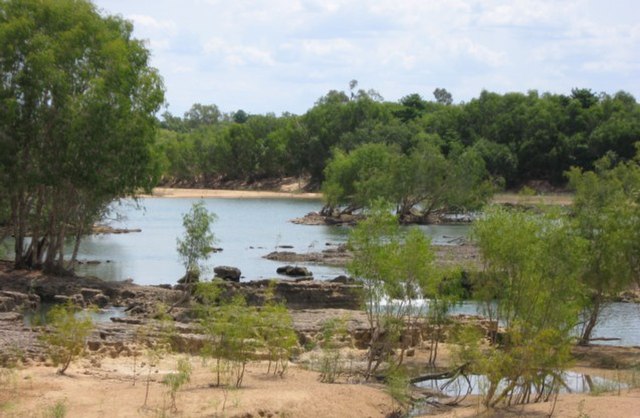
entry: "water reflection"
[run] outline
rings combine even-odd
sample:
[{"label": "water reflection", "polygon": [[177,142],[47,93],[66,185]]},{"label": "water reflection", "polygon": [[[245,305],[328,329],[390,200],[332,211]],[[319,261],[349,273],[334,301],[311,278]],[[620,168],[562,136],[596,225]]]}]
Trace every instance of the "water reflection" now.
[{"label": "water reflection", "polygon": [[[418,387],[440,392],[451,397],[456,397],[464,394],[468,392],[471,395],[481,395],[485,393],[489,385],[487,377],[483,375],[468,375],[467,378],[459,376],[454,379],[427,380],[416,384]],[[621,390],[629,387],[626,383],[605,378],[598,376],[593,376],[571,371],[567,371],[562,374],[564,384],[559,389],[559,393],[584,393],[596,391],[602,391]]]},{"label": "water reflection", "polygon": [[[282,264],[262,257],[282,245],[293,247],[286,250],[300,253],[321,251],[328,248],[327,244],[336,245],[346,242],[350,228],[338,226],[309,226],[292,224],[290,220],[321,209],[321,201],[286,199],[204,199],[207,209],[217,214],[218,220],[213,226],[213,231],[223,251],[212,256],[209,265],[230,265],[240,268],[245,280],[252,280],[276,277],[276,268]],[[121,220],[113,222],[111,226],[119,228],[140,228],[143,232],[127,234],[101,235],[89,237],[81,244],[79,260],[101,260],[99,265],[83,265],[78,268],[79,273],[95,275],[108,280],[121,280],[129,278],[140,284],[175,283],[183,274],[184,270],[178,259],[176,251],[176,238],[182,234],[182,214],[188,212],[192,203],[199,199],[140,199],[144,210],[136,210],[129,204],[119,208]],[[451,244],[468,233],[468,225],[430,225],[421,227],[438,244]],[[316,264],[302,263],[308,267],[317,279],[328,279],[344,273],[343,269]]]}]

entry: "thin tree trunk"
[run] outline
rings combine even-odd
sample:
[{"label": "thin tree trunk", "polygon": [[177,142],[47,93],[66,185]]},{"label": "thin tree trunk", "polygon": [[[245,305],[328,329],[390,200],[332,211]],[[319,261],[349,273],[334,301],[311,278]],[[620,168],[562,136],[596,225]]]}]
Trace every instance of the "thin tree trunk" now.
[{"label": "thin tree trunk", "polygon": [[602,299],[603,297],[602,292],[598,292],[594,297],[592,309],[591,309],[588,320],[578,343],[580,346],[584,346],[588,345],[591,338],[592,333],[596,325],[602,310]]}]

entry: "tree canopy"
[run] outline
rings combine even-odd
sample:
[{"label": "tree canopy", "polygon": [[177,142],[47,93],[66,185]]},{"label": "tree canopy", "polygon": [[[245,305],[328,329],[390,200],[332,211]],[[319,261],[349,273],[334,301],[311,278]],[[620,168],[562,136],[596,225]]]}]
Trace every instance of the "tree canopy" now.
[{"label": "tree canopy", "polygon": [[155,137],[156,113],[164,100],[162,81],[156,70],[149,66],[149,52],[142,42],[132,37],[133,25],[119,17],[101,15],[91,2],[82,0],[8,0],[0,4],[0,187],[9,207],[15,242],[16,265],[20,267],[44,266],[51,269],[62,268],[64,260],[64,238],[70,236],[80,237],[104,211],[111,200],[153,186],[160,170],[152,148]]},{"label": "tree canopy", "polygon": [[[165,154],[169,163],[164,173],[165,181],[172,182],[235,180],[254,181],[269,177],[306,175],[311,177],[312,185],[319,188],[327,175],[327,167],[335,156],[351,152],[362,145],[374,143],[396,147],[406,155],[427,137],[437,143],[443,156],[459,155],[469,148],[475,151],[483,161],[489,176],[508,187],[518,187],[534,180],[562,187],[567,183],[563,173],[574,166],[590,171],[597,160],[608,154],[614,155],[617,162],[629,160],[636,154],[634,145],[640,138],[640,107],[633,96],[623,91],[614,94],[596,93],[584,88],[574,88],[568,95],[534,92],[501,94],[485,91],[466,103],[454,103],[452,95],[445,88],[438,88],[433,92],[435,100],[427,100],[419,93],[408,94],[396,102],[385,101],[373,90],[357,89],[358,85],[353,79],[346,91],[332,90],[317,100],[314,106],[302,115],[254,115],[239,111],[220,116],[217,124],[200,126],[190,130],[183,127],[191,120],[165,115],[162,126],[176,134],[171,141],[164,141],[159,151]],[[245,129],[240,136],[237,131],[239,124]],[[236,149],[235,153],[227,153],[227,149]]]}]

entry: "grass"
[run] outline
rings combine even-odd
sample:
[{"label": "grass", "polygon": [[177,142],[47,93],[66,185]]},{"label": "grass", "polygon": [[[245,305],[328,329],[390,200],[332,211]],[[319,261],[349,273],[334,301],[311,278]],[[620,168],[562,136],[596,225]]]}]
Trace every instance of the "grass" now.
[{"label": "grass", "polygon": [[64,418],[67,414],[67,409],[66,400],[59,400],[53,405],[47,408],[44,412],[43,416],[46,418]]}]

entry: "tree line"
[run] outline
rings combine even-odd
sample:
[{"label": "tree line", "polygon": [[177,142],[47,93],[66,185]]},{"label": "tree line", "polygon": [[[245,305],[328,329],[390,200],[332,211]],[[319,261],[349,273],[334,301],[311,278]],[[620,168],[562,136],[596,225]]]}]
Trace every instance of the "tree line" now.
[{"label": "tree line", "polygon": [[640,107],[633,96],[623,91],[613,94],[597,93],[585,88],[574,88],[569,95],[536,92],[499,94],[485,91],[467,103],[454,104],[450,93],[440,87],[434,91],[435,100],[428,100],[416,93],[407,95],[397,102],[386,101],[375,91],[355,90],[357,83],[353,81],[349,92],[331,90],[303,115],[281,114],[250,115],[243,111],[223,115],[216,106],[196,104],[181,118],[167,113],[162,114],[158,147],[163,163],[165,181],[211,181],[215,179],[253,181],[271,177],[309,175],[317,188],[326,177],[326,168],[338,153],[348,154],[368,144],[380,144],[395,148],[398,152],[407,155],[428,142],[444,157],[457,156],[463,151],[475,153],[485,166],[488,177],[507,187],[516,187],[533,180],[543,180],[555,185],[565,185],[564,173],[573,166],[592,170],[595,161],[607,154],[623,162],[635,154],[634,144],[640,137]]}]

